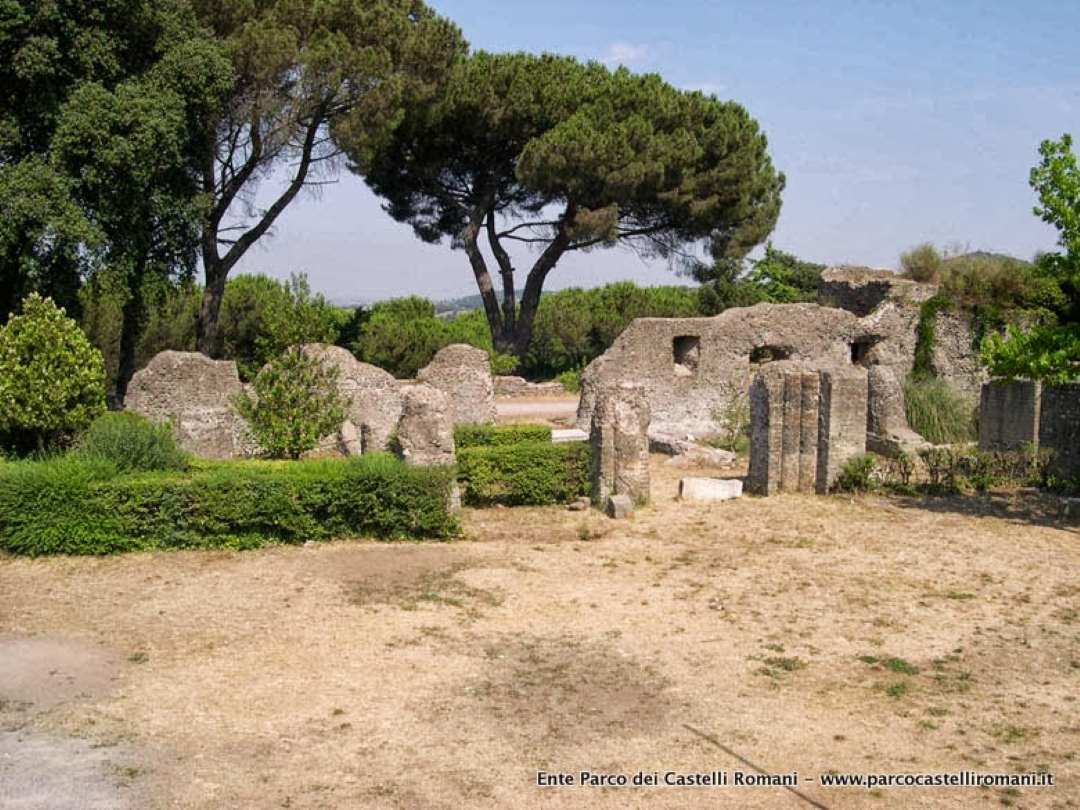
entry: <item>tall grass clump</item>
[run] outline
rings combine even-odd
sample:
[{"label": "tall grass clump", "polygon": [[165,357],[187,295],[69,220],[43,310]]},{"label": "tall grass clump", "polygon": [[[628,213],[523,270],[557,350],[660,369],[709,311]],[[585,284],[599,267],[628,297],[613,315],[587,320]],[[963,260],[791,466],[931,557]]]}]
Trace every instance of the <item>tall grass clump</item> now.
[{"label": "tall grass clump", "polygon": [[96,419],[79,439],[74,453],[81,458],[112,463],[120,473],[173,470],[178,471],[187,470],[191,459],[177,444],[169,424],[156,424],[138,414],[127,412],[109,412]]},{"label": "tall grass clump", "polygon": [[935,444],[953,444],[973,441],[977,435],[974,407],[968,399],[943,379],[929,376],[912,375],[905,382],[903,387],[906,416],[911,427],[928,441]]}]

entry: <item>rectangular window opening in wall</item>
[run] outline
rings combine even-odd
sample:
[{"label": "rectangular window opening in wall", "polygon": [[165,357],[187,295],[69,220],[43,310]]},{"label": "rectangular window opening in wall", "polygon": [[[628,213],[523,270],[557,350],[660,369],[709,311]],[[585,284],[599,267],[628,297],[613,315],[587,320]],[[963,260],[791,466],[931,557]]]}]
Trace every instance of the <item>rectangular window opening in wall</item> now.
[{"label": "rectangular window opening in wall", "polygon": [[875,341],[869,340],[860,340],[850,343],[850,356],[852,365],[864,365],[873,346]]},{"label": "rectangular window opening in wall", "polygon": [[673,339],[673,349],[674,371],[677,376],[691,376],[697,373],[700,356],[700,336],[678,336]]}]

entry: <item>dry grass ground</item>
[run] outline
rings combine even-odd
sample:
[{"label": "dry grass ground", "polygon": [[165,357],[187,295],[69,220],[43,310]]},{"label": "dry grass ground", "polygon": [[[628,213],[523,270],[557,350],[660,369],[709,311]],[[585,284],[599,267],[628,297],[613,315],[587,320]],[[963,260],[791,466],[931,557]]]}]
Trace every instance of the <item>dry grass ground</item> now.
[{"label": "dry grass ground", "polygon": [[656,461],[653,504],[626,523],[560,509],[466,511],[466,538],[450,544],[335,543],[247,552],[147,554],[101,559],[0,560],[0,805],[31,807],[26,795],[35,773],[40,797],[58,797],[65,777],[87,807],[233,808],[686,807],[810,807],[801,799],[779,788],[537,788],[536,771],[733,771],[740,762],[686,728],[702,729],[737,754],[777,773],[968,771],[1050,770],[1059,786],[1018,791],[969,789],[843,790],[803,784],[804,793],[828,808],[1006,806],[1060,808],[1080,806],[1080,534],[1044,503],[1005,498],[940,500],[787,496],[694,507],[673,501],[678,473]]}]

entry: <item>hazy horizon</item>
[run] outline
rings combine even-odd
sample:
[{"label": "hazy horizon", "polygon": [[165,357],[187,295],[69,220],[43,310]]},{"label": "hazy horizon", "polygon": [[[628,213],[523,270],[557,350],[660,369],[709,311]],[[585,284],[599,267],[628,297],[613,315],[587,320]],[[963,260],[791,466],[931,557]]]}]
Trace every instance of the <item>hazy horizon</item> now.
[{"label": "hazy horizon", "polygon": [[[1049,2],[986,5],[972,1],[875,3],[766,1],[752,5],[684,0],[663,5],[599,0],[586,6],[559,0],[542,5],[506,2],[495,6],[475,0],[437,0],[431,4],[460,25],[473,48],[557,52],[659,74],[676,86],[703,90],[744,104],[768,134],[773,161],[789,178],[782,213],[772,240],[777,247],[814,262],[895,268],[900,252],[924,241],[1027,257],[1054,247],[1055,233],[1032,214],[1035,197],[1026,182],[1041,140],[1080,130],[1080,66],[1070,34],[1080,22],[1080,5]],[[251,250],[233,273],[307,274],[312,286],[337,302],[354,303],[416,293],[442,300],[476,293],[465,255],[446,246],[422,244],[407,226],[392,221],[360,179],[343,170],[339,182],[294,202],[266,237]],[[646,262],[619,248],[566,256],[550,275],[547,289],[598,285],[624,279],[646,284],[687,284],[660,262]],[[257,199],[266,200],[276,185],[271,177]],[[524,273],[527,255],[518,255]]]}]

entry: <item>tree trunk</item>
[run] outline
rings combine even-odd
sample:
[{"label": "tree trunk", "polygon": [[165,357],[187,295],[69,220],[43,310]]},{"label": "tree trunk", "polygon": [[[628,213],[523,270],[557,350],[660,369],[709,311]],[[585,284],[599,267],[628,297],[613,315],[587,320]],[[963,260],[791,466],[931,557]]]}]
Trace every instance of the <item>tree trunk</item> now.
[{"label": "tree trunk", "polygon": [[220,260],[211,263],[204,260],[206,282],[198,320],[196,341],[198,351],[209,357],[215,356],[218,346],[218,331],[220,311],[227,279],[227,270],[221,266]]},{"label": "tree trunk", "polygon": [[122,409],[128,386],[135,372],[137,345],[145,323],[146,309],[144,294],[144,270],[140,269],[130,273],[128,281],[128,295],[123,307],[119,351],[119,364],[117,377],[110,407],[115,410]]}]

